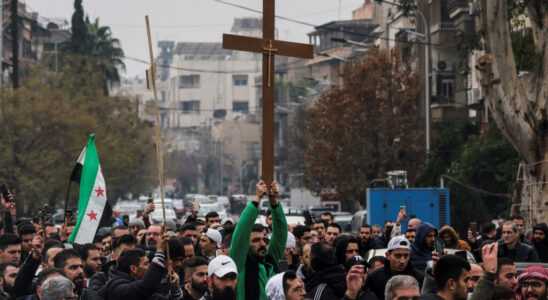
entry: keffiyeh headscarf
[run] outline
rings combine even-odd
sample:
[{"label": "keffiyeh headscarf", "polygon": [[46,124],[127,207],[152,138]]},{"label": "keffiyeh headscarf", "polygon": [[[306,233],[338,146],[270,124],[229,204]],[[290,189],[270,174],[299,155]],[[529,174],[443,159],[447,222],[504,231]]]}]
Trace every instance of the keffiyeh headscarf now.
[{"label": "keffiyeh headscarf", "polygon": [[266,295],[268,296],[269,300],[285,300],[285,297],[283,287],[283,277],[285,273],[286,272],[282,272],[270,278],[265,287]]},{"label": "keffiyeh headscarf", "polygon": [[522,273],[518,276],[518,283],[514,289],[516,293],[516,300],[521,300],[521,283],[526,280],[535,279],[541,280],[547,283],[548,283],[548,271],[546,268],[539,266],[531,266],[525,269],[524,269]]}]

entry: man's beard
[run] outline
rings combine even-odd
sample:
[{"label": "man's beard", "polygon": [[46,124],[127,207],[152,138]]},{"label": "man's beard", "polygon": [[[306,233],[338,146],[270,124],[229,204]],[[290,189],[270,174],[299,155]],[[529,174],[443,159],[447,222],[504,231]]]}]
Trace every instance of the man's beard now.
[{"label": "man's beard", "polygon": [[193,281],[191,283],[191,287],[195,290],[196,290],[203,294],[204,293],[207,291],[208,291],[208,286],[206,281],[203,282],[199,284]]},{"label": "man's beard", "polygon": [[14,290],[13,286],[9,285],[4,281],[3,286],[4,292],[10,295],[10,296],[14,296]]},{"label": "man's beard", "polygon": [[82,274],[80,274],[71,281],[75,284],[75,288],[78,294],[80,294],[83,288],[84,283],[84,279]]},{"label": "man's beard", "polygon": [[230,287],[226,287],[222,290],[218,289],[215,285],[213,285],[213,289],[211,297],[214,300],[236,300],[237,296],[236,291]]},{"label": "man's beard", "polygon": [[85,264],[83,269],[85,274],[90,276],[90,277],[97,272],[91,267],[86,265]]},{"label": "man's beard", "polygon": [[[535,299],[541,300],[545,300],[536,293],[534,292],[527,292],[522,299],[524,300],[530,297],[537,298]],[[546,298],[546,297],[547,296],[543,297]]]}]

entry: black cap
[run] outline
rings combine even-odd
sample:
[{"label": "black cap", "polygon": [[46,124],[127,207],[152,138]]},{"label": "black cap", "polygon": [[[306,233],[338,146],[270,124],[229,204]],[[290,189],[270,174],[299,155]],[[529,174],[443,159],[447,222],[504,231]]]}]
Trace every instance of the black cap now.
[{"label": "black cap", "polygon": [[348,272],[352,266],[357,265],[362,265],[366,267],[364,268],[370,268],[370,264],[361,256],[360,255],[356,255],[347,260],[345,267],[346,267],[346,271]]}]

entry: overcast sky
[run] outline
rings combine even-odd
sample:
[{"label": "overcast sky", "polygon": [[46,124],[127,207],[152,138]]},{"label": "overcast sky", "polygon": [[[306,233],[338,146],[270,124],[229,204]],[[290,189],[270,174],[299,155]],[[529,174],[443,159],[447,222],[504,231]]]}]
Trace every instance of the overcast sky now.
[{"label": "overcast sky", "polygon": [[[148,14],[150,18],[154,46],[158,40],[166,40],[194,42],[221,42],[223,32],[229,32],[234,19],[240,17],[256,17],[261,15],[246,10],[210,0],[83,0],[85,13],[93,19],[100,18],[100,24],[110,26],[114,36],[120,40],[126,56],[136,58],[148,60],[148,50],[144,16]],[[339,6],[341,19],[351,19],[351,11],[361,6],[365,0],[276,0],[276,14],[282,16],[318,25],[339,19]],[[69,23],[73,12],[73,0],[19,0],[27,5],[29,10],[38,12],[41,17],[56,19],[66,19]],[[306,33],[312,31],[312,27],[277,19],[276,23],[280,39],[301,42],[309,42]],[[126,77],[135,76],[143,77],[146,65],[126,59],[125,63],[127,68]],[[224,0],[232,3],[262,11],[262,0]],[[154,49],[156,55],[158,49]]]}]

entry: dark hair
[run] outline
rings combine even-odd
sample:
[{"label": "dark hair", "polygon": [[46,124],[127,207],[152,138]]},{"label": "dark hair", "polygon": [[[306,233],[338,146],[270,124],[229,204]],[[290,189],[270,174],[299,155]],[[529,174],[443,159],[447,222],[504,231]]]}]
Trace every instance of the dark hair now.
[{"label": "dark hair", "polygon": [[492,300],[501,300],[516,299],[516,295],[514,291],[510,288],[505,286],[498,285],[493,289],[493,293],[491,299]]},{"label": "dark hair", "polygon": [[262,232],[267,228],[261,224],[256,223],[256,224],[253,225],[251,233],[252,232]]},{"label": "dark hair", "polygon": [[137,249],[127,249],[122,252],[119,257],[117,261],[117,268],[118,270],[127,274],[130,274],[130,267],[131,265],[138,266],[140,262],[141,257],[145,257],[146,255],[145,251],[141,249],[135,248]]},{"label": "dark hair", "polygon": [[89,244],[84,244],[81,248],[79,252],[80,252],[82,260],[85,261],[86,261],[89,256],[89,251],[95,250],[99,251],[100,249],[96,246],[94,244],[88,243]]},{"label": "dark hair", "polygon": [[332,221],[334,218],[332,213],[330,212],[324,212],[320,215],[323,216],[329,216]]},{"label": "dark hair", "polygon": [[196,227],[199,226],[205,225],[205,222],[202,220],[199,219],[195,221],[194,224]]},{"label": "dark hair", "polygon": [[337,223],[331,223],[327,225],[327,228],[332,227],[337,228],[339,231],[339,233],[342,233],[342,229],[340,225]]},{"label": "dark hair", "polygon": [[508,257],[500,257],[497,262],[497,266],[496,277],[498,278],[499,274],[500,276],[501,267],[505,265],[515,266],[513,265],[515,265],[513,261],[513,260]]},{"label": "dark hair", "polygon": [[325,242],[319,242],[321,243],[316,243],[311,246],[310,253],[310,266],[315,272],[319,272],[336,265],[337,261],[335,255],[335,251],[333,247],[329,244]]},{"label": "dark hair", "polygon": [[269,208],[266,212],[266,217],[270,216],[272,213],[272,212]]},{"label": "dark hair", "polygon": [[219,217],[219,214],[217,212],[213,211],[209,212],[205,215],[205,219],[207,223],[210,217],[211,218]]},{"label": "dark hair", "polygon": [[47,254],[47,251],[52,248],[57,248],[64,249],[64,244],[57,240],[55,240],[49,239],[44,242],[44,246],[42,250],[42,263],[47,264],[49,258]]},{"label": "dark hair", "polygon": [[114,250],[119,249],[121,245],[135,245],[137,242],[136,238],[130,234],[126,234],[114,239],[112,243],[112,250]]},{"label": "dark hair", "polygon": [[18,236],[12,233],[7,233],[5,234],[0,236],[0,250],[4,251],[7,247],[13,245],[17,245],[21,244],[22,241],[21,240]]},{"label": "dark hair", "polygon": [[183,246],[185,246],[190,245],[195,246],[195,245],[191,238],[187,237],[185,237],[181,239]]},{"label": "dark hair", "polygon": [[485,234],[492,232],[494,230],[496,230],[496,225],[490,222],[486,222],[488,223],[483,224],[482,229],[482,233]]},{"label": "dark hair", "polygon": [[231,247],[232,235],[233,234],[229,234],[225,236],[222,242],[222,244],[226,247],[224,248],[229,248]]},{"label": "dark hair", "polygon": [[3,277],[4,277],[5,270],[6,270],[8,266],[11,266],[16,268],[20,267],[18,265],[12,262],[3,262],[5,263],[0,263],[0,276]]},{"label": "dark hair", "polygon": [[208,261],[204,258],[200,256],[193,256],[187,261],[186,262],[184,267],[186,273],[190,273],[189,270],[192,269],[192,270],[200,266],[206,265],[207,266],[208,265]]},{"label": "dark hair", "polygon": [[304,233],[312,231],[311,230],[311,228],[306,226],[300,225],[298,225],[294,227],[293,232],[292,232],[295,237],[301,239],[304,234]]},{"label": "dark hair", "polygon": [[19,235],[20,236],[28,234],[35,234],[36,232],[34,225],[28,223],[24,223],[20,225],[19,225],[17,229],[17,231]]},{"label": "dark hair", "polygon": [[59,268],[59,269],[63,270],[66,265],[67,261],[70,259],[76,258],[81,259],[80,255],[76,250],[72,249],[65,249],[60,252],[54,257],[54,264],[55,268]]},{"label": "dark hair", "polygon": [[296,272],[292,270],[289,270],[284,273],[282,283],[283,281],[283,290],[285,295],[289,294],[288,293],[289,285],[288,281],[296,280],[297,276]]},{"label": "dark hair", "polygon": [[112,233],[113,233],[117,230],[129,230],[127,226],[122,225],[120,226],[115,227],[112,229]]},{"label": "dark hair", "polygon": [[372,230],[372,229],[371,225],[367,224],[363,224],[365,225],[360,226],[360,231],[362,227],[363,228],[369,228],[371,232]]},{"label": "dark hair", "polygon": [[58,274],[63,276],[65,275],[63,271],[59,269],[55,268],[49,268],[40,272],[37,277],[37,286],[41,286],[43,282],[47,279],[47,277],[53,274]]},{"label": "dark hair", "polygon": [[384,265],[386,262],[387,261],[385,257],[383,256],[374,256],[371,258],[370,259],[368,263],[371,265],[372,268],[374,266],[376,262],[380,262]]},{"label": "dark hair", "polygon": [[197,230],[197,229],[195,225],[191,223],[187,223],[185,224],[178,229],[178,233],[179,231],[182,235],[185,231],[190,230]]},{"label": "dark hair", "polygon": [[515,219],[519,220],[524,221],[524,218],[520,215],[513,215],[515,216],[511,216],[510,219],[513,220],[517,220]]},{"label": "dark hair", "polygon": [[112,234],[111,232],[106,232],[100,237],[101,241],[106,238],[110,236],[111,238]]},{"label": "dark hair", "polygon": [[433,271],[437,287],[440,291],[444,289],[446,284],[448,280],[452,279],[458,282],[462,273],[463,269],[470,271],[471,267],[469,263],[463,258],[459,256],[455,255],[443,255],[438,261],[435,266]]},{"label": "dark hair", "polygon": [[180,239],[176,238],[172,238],[168,240],[169,249],[170,257],[172,258],[176,258],[185,257],[185,254],[184,245]]},{"label": "dark hair", "polygon": [[393,221],[389,220],[385,220],[383,224],[383,226],[386,226],[387,223],[393,223]]},{"label": "dark hair", "polygon": [[358,248],[358,254],[361,253],[361,244],[357,239],[352,236],[340,235],[342,236],[337,237],[334,242],[336,255],[338,264],[346,265],[346,252],[348,245],[352,243],[357,244]]},{"label": "dark hair", "polygon": [[408,229],[407,228],[406,233],[409,232],[416,232],[416,229],[412,228],[414,229]]}]

